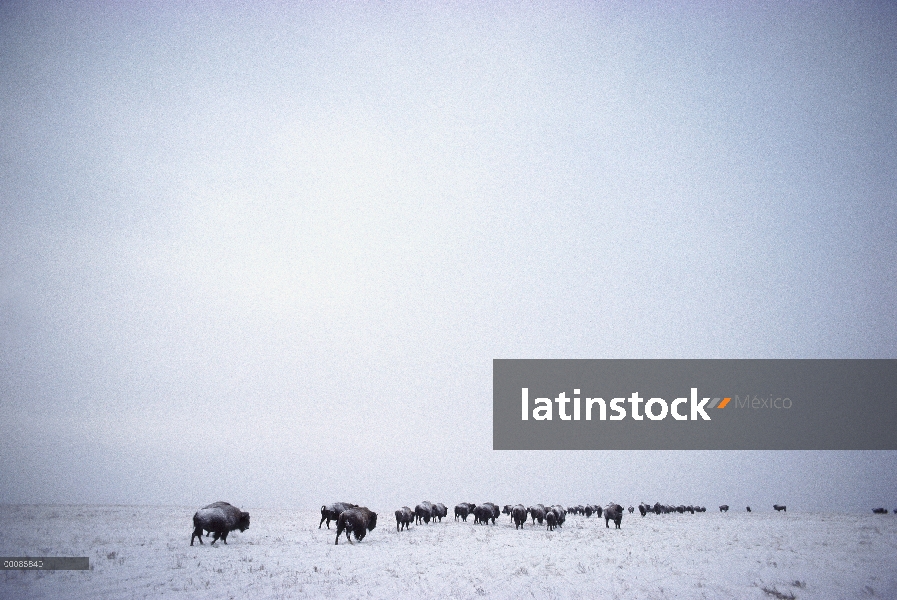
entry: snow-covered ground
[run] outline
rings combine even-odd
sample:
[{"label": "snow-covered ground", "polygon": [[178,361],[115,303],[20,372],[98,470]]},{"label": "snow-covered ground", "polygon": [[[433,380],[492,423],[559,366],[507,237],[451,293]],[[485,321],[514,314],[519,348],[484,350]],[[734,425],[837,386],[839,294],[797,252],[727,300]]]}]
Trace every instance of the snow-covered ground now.
[{"label": "snow-covered ground", "polygon": [[251,529],[231,533],[228,545],[189,545],[193,507],[63,506],[0,506],[0,556],[89,556],[91,570],[44,572],[0,571],[0,598],[64,598],[98,600],[106,598],[565,598],[897,598],[897,516],[803,513],[741,512],[652,516],[625,515],[621,530],[606,529],[603,520],[570,515],[564,527],[554,532],[530,525],[518,532],[504,514],[494,527],[450,520],[397,533],[392,509],[379,509],[379,526],[360,543],[334,545],[335,530],[318,529],[319,514],[313,511],[251,509]]}]

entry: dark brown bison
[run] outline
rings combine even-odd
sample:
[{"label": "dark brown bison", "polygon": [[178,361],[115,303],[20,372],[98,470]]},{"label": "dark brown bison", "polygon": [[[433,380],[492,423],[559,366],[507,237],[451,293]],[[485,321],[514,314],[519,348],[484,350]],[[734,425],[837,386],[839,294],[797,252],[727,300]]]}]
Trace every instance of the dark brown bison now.
[{"label": "dark brown bison", "polygon": [[782,505],[777,505],[777,504],[772,507],[778,512],[779,511],[783,511],[787,512],[786,510],[786,506]]},{"label": "dark brown bison", "polygon": [[603,512],[606,523],[606,528],[609,528],[609,521],[613,521],[617,529],[621,528],[621,523],[624,509],[621,505],[612,503],[605,507]]},{"label": "dark brown bison", "polygon": [[548,531],[553,531],[557,525],[557,523],[559,516],[554,508],[550,508],[546,510],[545,517],[546,525]]},{"label": "dark brown bison", "polygon": [[729,508],[729,506],[727,505],[720,505],[719,508],[720,512],[727,512]]},{"label": "dark brown bison", "polygon": [[631,507],[628,507],[628,511],[630,514],[634,513],[635,508],[633,506],[629,506]]},{"label": "dark brown bison", "polygon": [[645,517],[650,508],[643,503],[639,503],[638,509],[642,517]]},{"label": "dark brown bison", "polygon": [[476,505],[472,503],[465,503],[461,503],[454,508],[455,519],[456,521],[460,518],[466,522],[467,517],[472,514],[474,509]]},{"label": "dark brown bison", "polygon": [[493,525],[496,517],[492,503],[483,503],[485,504],[478,505],[474,508],[473,512],[475,519],[474,523],[487,524],[491,518]]},{"label": "dark brown bison", "polygon": [[492,509],[492,523],[495,524],[495,520],[499,518],[501,513],[500,514],[500,509],[498,505],[491,502],[487,502],[483,505],[488,506]]},{"label": "dark brown bison", "polygon": [[351,544],[350,532],[354,534],[357,541],[361,541],[365,536],[367,532],[375,529],[377,521],[377,514],[364,507],[355,507],[346,510],[341,513],[337,520],[337,527],[335,545],[338,545],[338,541],[341,534],[345,531],[347,539]]},{"label": "dark brown bison", "polygon": [[558,517],[557,522],[557,527],[562,527],[566,519],[567,509],[561,505],[552,505],[551,508],[556,512]]},{"label": "dark brown bison", "polygon": [[401,531],[403,528],[407,529],[409,525],[414,521],[414,512],[408,507],[403,507],[395,512],[397,527],[397,531]]},{"label": "dark brown bison", "polygon": [[200,543],[203,544],[202,535],[204,529],[214,534],[212,545],[220,538],[227,544],[227,536],[233,530],[238,529],[242,532],[249,528],[250,522],[249,512],[243,512],[226,502],[217,502],[201,509],[194,514],[193,519],[194,530],[191,539],[190,545],[192,546],[195,538],[199,538]]},{"label": "dark brown bison", "polygon": [[511,515],[512,519],[515,524],[515,529],[522,528],[525,523],[527,519],[527,510],[522,504],[518,504],[512,508]]},{"label": "dark brown bison", "polygon": [[886,514],[888,513],[887,509],[883,508],[876,508],[871,511],[875,514]]},{"label": "dark brown bison", "polygon": [[428,524],[433,516],[433,504],[428,501],[424,501],[415,507],[415,524],[425,523]]},{"label": "dark brown bison", "polygon": [[535,526],[537,520],[539,525],[542,525],[544,522],[546,510],[543,504],[539,504],[528,507],[528,511],[532,519],[533,526]]},{"label": "dark brown bison", "polygon": [[339,502],[321,507],[321,520],[319,524],[319,529],[325,521],[329,530],[330,521],[336,521],[341,513],[347,509],[356,507],[357,505],[349,503]]},{"label": "dark brown bison", "polygon": [[[206,506],[202,507],[203,509],[218,508],[223,508],[231,506],[228,502],[219,501],[210,504]],[[205,530],[205,536],[208,538],[211,532],[209,530]]]},{"label": "dark brown bison", "polygon": [[440,503],[436,503],[433,507],[432,512],[432,517],[434,520],[438,519],[440,523],[442,519],[447,516],[447,508],[444,504]]}]

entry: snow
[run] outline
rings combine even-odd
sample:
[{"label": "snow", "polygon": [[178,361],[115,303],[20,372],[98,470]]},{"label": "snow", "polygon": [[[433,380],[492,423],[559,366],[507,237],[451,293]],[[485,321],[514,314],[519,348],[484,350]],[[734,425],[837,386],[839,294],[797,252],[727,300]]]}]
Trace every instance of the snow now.
[{"label": "snow", "polygon": [[189,545],[194,507],[66,506],[0,506],[0,556],[89,556],[91,571],[0,571],[0,598],[63,598],[99,600],[111,598],[555,598],[897,598],[897,516],[811,513],[740,512],[647,516],[625,514],[621,530],[606,529],[603,519],[569,515],[564,527],[553,532],[529,524],[518,532],[505,514],[494,527],[447,520],[396,532],[393,507],[370,507],[379,513],[378,527],[361,542],[334,545],[335,529],[318,528],[320,512],[243,508],[251,513],[251,529],[230,534],[228,545]]}]

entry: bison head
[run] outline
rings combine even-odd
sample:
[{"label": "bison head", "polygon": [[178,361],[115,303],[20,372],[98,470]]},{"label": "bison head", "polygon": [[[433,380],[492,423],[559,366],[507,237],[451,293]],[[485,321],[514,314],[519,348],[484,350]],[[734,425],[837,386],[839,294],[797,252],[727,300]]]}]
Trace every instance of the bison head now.
[{"label": "bison head", "polygon": [[248,512],[241,512],[240,517],[237,524],[237,528],[242,532],[249,528],[250,524],[250,516]]},{"label": "bison head", "polygon": [[372,512],[370,518],[367,528],[369,532],[375,529],[377,521],[377,514]]}]

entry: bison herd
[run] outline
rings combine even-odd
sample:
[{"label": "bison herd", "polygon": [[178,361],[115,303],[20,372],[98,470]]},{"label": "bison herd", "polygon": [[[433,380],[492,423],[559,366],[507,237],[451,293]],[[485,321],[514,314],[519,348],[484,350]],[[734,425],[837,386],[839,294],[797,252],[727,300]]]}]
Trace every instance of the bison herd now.
[{"label": "bison herd", "polygon": [[[616,529],[620,529],[624,511],[623,505],[611,503],[603,508],[597,505],[581,505],[571,506],[535,504],[525,508],[524,504],[506,505],[501,510],[497,504],[490,502],[479,504],[463,502],[454,507],[455,521],[461,520],[465,522],[470,515],[474,515],[474,524],[484,525],[495,524],[502,514],[509,516],[516,529],[522,529],[529,519],[533,527],[544,525],[549,532],[562,527],[568,514],[604,517],[606,529],[613,522]],[[229,532],[237,529],[242,532],[249,528],[250,515],[226,502],[215,502],[200,509],[193,516],[193,531],[190,542],[191,547],[197,537],[202,545],[202,536],[214,534],[212,544],[221,539],[226,545]],[[343,502],[338,502],[322,506],[319,530],[325,522],[329,530],[331,521],[337,522],[335,545],[344,531],[350,544],[352,533],[358,542],[377,526],[377,514],[365,507]],[[441,522],[448,512],[445,504],[423,501],[412,509],[405,506],[395,512],[397,531],[407,530],[412,523],[417,525]],[[667,505],[659,503],[640,503],[637,508],[643,518],[648,514],[695,513],[707,512],[705,507],[690,505]],[[888,510],[884,508],[875,508],[871,511],[876,514],[887,514]],[[775,504],[773,510],[786,512],[786,506]],[[728,512],[729,505],[719,505],[720,512]],[[635,508],[631,506],[627,509],[631,515]]]},{"label": "bison herd", "polygon": [[[872,509],[873,514],[888,514],[888,510],[885,508],[882,507],[878,508]],[[897,508],[893,509],[893,514],[897,515]]]}]

